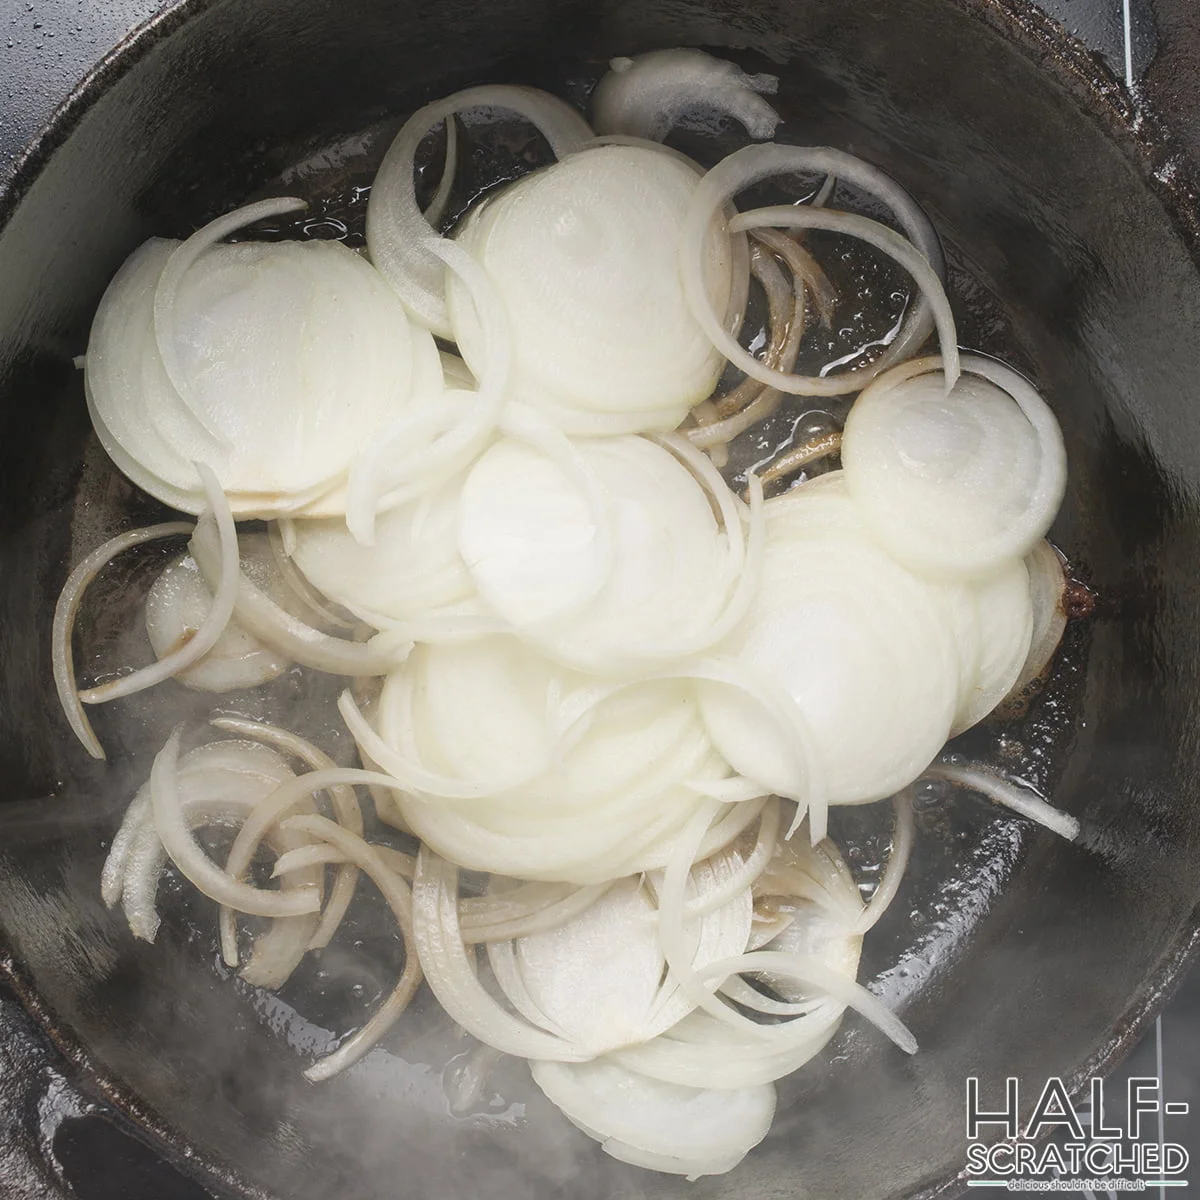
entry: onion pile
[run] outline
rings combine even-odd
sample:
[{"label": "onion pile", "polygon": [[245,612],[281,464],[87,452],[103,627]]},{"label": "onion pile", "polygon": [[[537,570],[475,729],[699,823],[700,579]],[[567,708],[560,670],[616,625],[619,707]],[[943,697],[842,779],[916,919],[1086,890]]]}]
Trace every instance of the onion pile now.
[{"label": "onion pile", "polygon": [[[1065,455],[1055,418],[1028,382],[998,362],[958,352],[938,239],[918,205],[894,180],[842,151],[766,143],[737,150],[708,171],[661,143],[672,128],[740,123],[753,139],[774,134],[773,80],[688,49],[617,60],[594,94],[595,131],[565,102],[527,87],[476,87],[426,106],[400,130],[370,194],[366,257],[331,243],[222,241],[302,202],[267,200],[219,218],[182,242],[152,240],[133,254],[104,294],[83,366],[94,430],[117,467],[155,498],[198,519],[123,533],[86,558],[68,579],[55,616],[54,674],[71,726],[92,755],[104,755],[83,709],[168,680],[211,693],[260,687],[291,667],[348,678],[335,714],[356,741],[361,766],[340,766],[300,733],[225,714],[204,730],[173,729],[112,843],[101,888],[138,938],[156,936],[156,887],[167,860],[218,906],[222,958],[252,984],[274,988],[335,936],[363,876],[382,894],[406,941],[406,964],[391,993],[365,1025],[306,1073],[317,1080],[349,1066],[389,1031],[424,978],[450,1018],[494,1051],[528,1058],[534,1082],[569,1120],[624,1162],[692,1177],[731,1170],[770,1128],[777,1079],[817,1056],[851,1008],[909,1054],[916,1039],[857,978],[862,940],[898,893],[914,837],[908,788],[927,773],[978,792],[1073,839],[1079,826],[1028,789],[981,767],[937,758],[948,738],[977,723],[1046,670],[1065,626],[1063,562],[1044,539],[1065,490]],[[155,663],[79,691],[71,636],[88,584],[118,553],[153,539],[191,537],[149,590],[144,618]],[[841,300],[800,231],[819,230],[890,257],[914,279],[915,295],[891,340],[826,370],[804,353],[812,316],[831,326]],[[742,498],[719,472],[731,442],[792,398],[859,393],[843,428],[796,446],[765,473],[770,481],[841,453],[841,464],[768,499],[753,472]],[[557,161],[487,192],[443,230],[459,158],[458,133],[498,109],[540,130]],[[889,861],[869,905],[827,831],[830,808],[891,798],[897,813]],[[419,210],[413,167],[426,135],[446,123],[446,167],[432,205]],[[771,179],[797,202],[738,214],[737,193]],[[896,227],[835,206],[847,191],[890,213]],[[194,835],[212,826],[234,839],[219,862]],[[246,954],[238,913],[272,918]],[[913,359],[936,328],[941,356]],[[268,531],[235,528],[245,518],[267,519]]]}]

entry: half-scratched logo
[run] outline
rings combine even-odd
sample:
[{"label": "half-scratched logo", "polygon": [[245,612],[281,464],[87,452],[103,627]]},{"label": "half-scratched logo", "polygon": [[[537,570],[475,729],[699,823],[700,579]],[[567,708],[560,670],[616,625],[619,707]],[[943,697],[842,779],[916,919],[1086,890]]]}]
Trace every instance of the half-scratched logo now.
[{"label": "half-scratched logo", "polygon": [[1061,1079],[1052,1077],[1046,1082],[1027,1121],[1021,1125],[1019,1080],[1007,1078],[1002,1108],[993,1099],[981,1098],[979,1080],[971,1076],[966,1083],[966,1181],[970,1187],[1004,1187],[1011,1191],[1116,1192],[1187,1186],[1188,1151],[1180,1144],[1164,1140],[1164,1117],[1187,1115],[1187,1103],[1162,1101],[1160,1079],[1138,1076],[1128,1079],[1124,1122],[1106,1117],[1104,1080],[1091,1079],[1087,1104],[1074,1105]]}]

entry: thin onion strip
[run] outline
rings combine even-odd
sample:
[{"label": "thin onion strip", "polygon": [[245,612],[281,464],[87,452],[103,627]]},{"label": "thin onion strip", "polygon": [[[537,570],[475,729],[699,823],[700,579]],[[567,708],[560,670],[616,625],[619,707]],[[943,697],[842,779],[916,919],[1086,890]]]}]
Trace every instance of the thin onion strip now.
[{"label": "thin onion strip", "polygon": [[878,884],[861,916],[855,923],[854,932],[859,935],[863,935],[877,924],[896,897],[910,858],[914,839],[914,815],[911,787],[905,789],[894,798],[895,822],[891,848],[887,862]]},{"label": "thin onion strip", "polygon": [[57,602],[53,621],[52,642],[53,675],[59,699],[71,728],[83,746],[93,758],[104,760],[105,753],[93,730],[80,698],[76,684],[72,643],[73,630],[86,589],[111,560],[128,549],[147,542],[175,536],[190,535],[194,526],[188,522],[167,522],[124,532],[109,540],[86,556],[70,573]]},{"label": "thin onion strip", "polygon": [[215,526],[211,551],[209,584],[213,591],[213,605],[199,627],[187,642],[154,663],[126,675],[80,693],[79,699],[86,704],[102,703],[131,695],[161,683],[193,665],[214,647],[232,618],[240,578],[238,541],[233,516],[227,499],[211,469],[205,463],[196,463],[196,467],[203,485],[209,508],[197,523],[192,538],[193,556],[196,543],[206,536],[210,524]]},{"label": "thin onion strip", "polygon": [[380,891],[400,926],[406,949],[405,965],[400,978],[392,992],[364,1026],[340,1044],[334,1052],[317,1061],[305,1071],[305,1077],[314,1083],[329,1078],[357,1061],[382,1038],[404,1011],[422,980],[422,971],[414,946],[412,895],[405,881],[382,860],[376,849],[356,834],[328,819],[318,816],[294,816],[283,822],[283,828],[327,842],[346,855],[348,861],[368,876]]},{"label": "thin onion strip", "polygon": [[[234,597],[230,606],[239,624],[246,632],[293,661],[327,673],[351,676],[372,676],[385,674],[402,664],[410,650],[410,644],[389,633],[380,634],[365,643],[332,637],[312,627],[286,611],[237,569],[235,564],[233,573]],[[199,524],[190,547],[192,555],[210,586],[217,571],[217,549],[207,533]]]},{"label": "thin onion strip", "polygon": [[1081,827],[1078,819],[1054,807],[1030,788],[1006,779],[982,767],[945,763],[935,763],[926,770],[925,777],[943,780],[981,794],[993,802],[1009,809],[1048,829],[1069,841],[1075,841],[1080,837]]},{"label": "thin onion strip", "polygon": [[476,1037],[499,1050],[522,1057],[560,1061],[584,1061],[591,1056],[572,1047],[568,1042],[537,1028],[508,1012],[486,991],[475,972],[471,956],[463,943],[458,917],[458,869],[422,845],[413,886],[414,940],[421,964],[433,992],[449,1016]]},{"label": "thin onion strip", "polygon": [[155,828],[164,847],[177,868],[200,892],[219,903],[227,904],[249,914],[273,917],[292,917],[314,912],[321,906],[319,889],[308,886],[279,890],[265,890],[247,884],[223,871],[210,860],[189,829],[181,804],[176,776],[181,729],[177,728],[154,760],[150,781],[150,792]]},{"label": "thin onion strip", "polygon": [[[312,770],[337,769],[337,763],[310,742],[290,731],[248,719],[222,716],[209,721],[213,727],[264,743],[300,759]],[[357,871],[352,865],[338,872],[320,921],[309,942],[308,949],[321,949],[329,943],[340,924],[353,897],[357,879]],[[333,785],[328,790],[338,822],[353,833],[361,837],[363,830],[362,812],[353,788],[345,785]],[[236,926],[233,910],[222,906],[218,921],[223,960],[230,966],[236,966],[238,959]]]},{"label": "thin onion strip", "polygon": [[[860,215],[821,209],[775,206],[739,214],[728,226],[733,233],[765,226],[820,230],[844,234],[868,243],[887,254],[912,275],[933,315],[940,342],[948,395],[961,372],[954,318],[939,275],[925,255],[908,240],[887,226]],[[798,377],[774,371],[771,383],[783,391],[796,392]],[[826,377],[804,380],[802,386],[818,388],[833,379],[838,380],[845,391],[845,377]],[[863,381],[862,372],[855,372],[850,376],[855,385]],[[803,394],[837,394],[822,390]],[[878,374],[878,362],[871,369]]]}]

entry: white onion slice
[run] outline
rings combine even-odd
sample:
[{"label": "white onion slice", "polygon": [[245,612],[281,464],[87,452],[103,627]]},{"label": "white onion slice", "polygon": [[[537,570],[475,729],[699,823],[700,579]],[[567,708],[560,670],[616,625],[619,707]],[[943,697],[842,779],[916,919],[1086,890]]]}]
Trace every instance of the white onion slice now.
[{"label": "white onion slice", "polygon": [[966,585],[964,590],[974,603],[977,627],[973,636],[978,648],[977,664],[972,671],[950,734],[951,738],[982,721],[1013,688],[1028,657],[1033,629],[1033,615],[1029,571],[1020,559],[1005,563],[995,574]]},{"label": "white onion slice", "polygon": [[942,385],[951,378],[936,359],[915,360],[876,380],[854,403],[843,431],[842,457],[846,482],[867,526],[888,552],[911,569],[942,578],[971,579],[996,571],[1005,561],[1026,556],[1044,535],[1057,513],[1066,486],[1066,461],[1061,432],[1051,409],[1022,376],[994,360],[972,355],[962,359],[966,374],[947,396]]},{"label": "white onion slice", "polygon": [[196,406],[191,373],[185,365],[181,351],[178,312],[181,287],[187,274],[204,252],[239,230],[257,222],[306,208],[306,202],[296,197],[278,197],[252,203],[211,221],[175,248],[166,262],[155,286],[153,302],[153,322],[154,338],[164,370],[184,408],[219,447],[229,448],[227,436],[221,427]]},{"label": "white onion slice", "polygon": [[[675,987],[661,988],[664,964],[656,927],[656,905],[641,879],[635,876],[614,884],[603,897],[575,919],[548,932],[523,937],[514,944],[516,973],[533,1006],[550,1021],[550,1027],[592,1056],[652,1037],[675,1023],[693,1007],[689,1002],[677,1003]],[[689,923],[693,964],[705,963],[745,947],[750,923],[749,891],[743,888],[743,894]]]},{"label": "white onion slice", "polygon": [[[407,658],[411,644],[388,633],[379,634],[364,644],[330,636],[312,627],[286,611],[238,570],[235,562],[232,574],[234,598],[231,606],[240,626],[263,643],[274,648],[294,661],[328,673],[352,676],[372,676],[384,674],[400,665]],[[211,586],[217,567],[217,547],[201,523],[197,528],[190,544],[191,554]]]},{"label": "white onion slice", "polygon": [[155,497],[194,513],[203,503],[190,463],[199,460],[213,466],[238,516],[267,516],[311,506],[338,487],[360,445],[384,427],[409,400],[413,376],[413,347],[406,316],[396,296],[369,263],[340,243],[326,241],[214,244],[217,239],[268,212],[279,212],[299,202],[284,200],[254,205],[216,220],[183,243],[151,242],[137,251],[109,287],[92,326],[85,383],[96,431],[120,468]]},{"label": "white onion slice", "polygon": [[[768,973],[775,976],[789,976],[803,986],[825,994],[857,1012],[872,1024],[906,1054],[915,1054],[918,1048],[915,1037],[899,1018],[881,1001],[865,988],[816,958],[779,951],[762,950],[720,961],[700,969],[697,974],[700,979],[720,977],[735,973]],[[771,1029],[775,1027],[754,1026],[758,1029]]]},{"label": "white onion slice", "polygon": [[313,1083],[329,1078],[357,1061],[382,1038],[404,1011],[421,982],[422,972],[414,944],[412,897],[406,882],[386,864],[375,848],[351,831],[321,816],[294,816],[283,822],[283,829],[325,841],[339,850],[375,883],[395,917],[404,937],[406,950],[405,965],[397,985],[364,1026],[342,1042],[335,1051],[318,1060],[303,1073]]},{"label": "white onion slice", "polygon": [[766,1135],[774,1115],[776,1090],[769,1085],[717,1091],[692,1089],[648,1079],[615,1062],[605,1059],[587,1063],[533,1062],[530,1069],[536,1083],[573,1123],[600,1142],[603,1149],[626,1161],[654,1164],[654,1168],[691,1177],[728,1171]]},{"label": "white onion slice", "polygon": [[[587,433],[592,414],[606,418],[609,433],[675,429],[690,408],[713,392],[722,362],[688,308],[677,269],[680,231],[698,180],[692,167],[657,148],[635,145],[602,145],[585,149],[502,190],[468,217],[456,239],[482,263],[507,313],[513,346],[513,388],[518,397],[568,433]],[[696,253],[703,256],[701,287],[708,302],[725,320],[733,291],[732,253],[725,232],[713,222],[700,240]],[[485,357],[478,320],[461,284],[451,279],[446,294],[454,337],[465,361],[475,372]]]},{"label": "white onion slice", "polygon": [[500,1006],[482,986],[473,968],[472,957],[463,944],[458,919],[458,869],[422,845],[413,884],[414,946],[429,985],[448,1015],[472,1035],[502,1051],[524,1057],[578,1062],[587,1057],[562,1040],[517,1018]]},{"label": "white onion slice", "polygon": [[[259,741],[298,758],[313,771],[337,770],[337,763],[310,742],[289,731],[257,721],[222,715],[209,721],[213,727]],[[328,945],[346,912],[356,887],[357,871],[351,864],[338,871],[332,891],[317,927],[313,932],[307,949],[319,949]],[[338,821],[353,834],[361,836],[363,831],[362,811],[353,788],[344,784],[334,784],[328,790]],[[219,916],[219,927],[224,961],[233,967],[237,961],[237,942],[233,910],[223,907]]]},{"label": "white onion slice", "polygon": [[445,301],[443,264],[432,251],[429,238],[431,227],[417,205],[413,165],[417,149],[429,130],[457,114],[476,107],[511,111],[531,122],[548,142],[553,153],[560,158],[585,144],[594,134],[582,117],[563,101],[538,89],[501,85],[468,88],[423,107],[406,122],[389,149],[374,180],[367,213],[367,243],[372,260],[400,297],[411,314],[441,337],[452,337]]},{"label": "white onion slice", "polygon": [[503,893],[485,900],[498,902],[486,908],[471,909],[469,900],[460,901],[461,932],[465,944],[510,940],[553,930],[580,915],[605,895],[611,884],[607,883],[580,887],[534,883],[523,886],[531,888],[552,888],[561,898],[516,909],[504,903],[511,900],[512,893]]},{"label": "white onion slice", "polygon": [[[680,827],[702,801],[695,783],[728,774],[697,718],[687,681],[651,680],[578,691],[580,679],[533,656],[512,638],[493,638],[459,646],[421,646],[405,669],[388,679],[381,698],[376,732],[346,696],[341,703],[343,717],[366,755],[406,785],[400,803],[407,825],[429,844],[468,867],[526,878],[597,884],[656,865]],[[756,818],[759,809],[750,802],[733,807],[745,814],[726,840]]]},{"label": "white onion slice", "polygon": [[1052,806],[1030,787],[1005,779],[994,772],[982,767],[939,762],[931,765],[924,774],[930,778],[941,779],[979,793],[995,803],[1008,808],[1058,834],[1069,841],[1076,841],[1081,833],[1078,819]]},{"label": "white onion slice", "polygon": [[[235,828],[264,796],[293,776],[279,755],[261,745],[239,741],[211,743],[194,749],[180,759],[178,776],[180,801],[190,829],[215,824]],[[131,803],[112,845],[102,873],[102,897],[109,908],[120,902],[133,936],[154,942],[160,922],[156,902],[159,879],[168,857],[154,825],[149,783],[145,784]],[[300,960],[317,919],[315,913],[275,920],[270,931],[255,940],[253,957],[246,967],[251,982],[273,987],[262,970],[264,959],[276,963],[282,950],[288,960],[278,984]],[[272,830],[271,847],[278,853],[285,852],[296,843]],[[300,881],[320,885],[321,877],[310,874]],[[292,937],[299,930],[304,937]]]},{"label": "white onion slice", "polygon": [[[748,606],[756,578],[756,561],[747,565],[746,538],[738,505],[715,472],[699,481],[675,456],[685,457],[693,470],[712,473],[712,466],[681,439],[672,440],[670,452],[640,437],[628,437],[577,443],[578,470],[531,445],[505,441],[496,444],[474,466],[464,486],[459,513],[459,550],[484,601],[520,635],[554,658],[590,671],[606,673],[669,660],[702,650],[734,625]],[[721,502],[724,531],[715,522],[706,490]]]},{"label": "white onion slice", "polygon": [[767,178],[796,173],[820,173],[847,182],[883,202],[895,215],[902,231],[940,280],[944,273],[944,261],[937,236],[922,210],[897,182],[864,161],[834,149],[773,145],[747,146],[726,157],[704,177],[694,194],[681,243],[680,271],[691,312],[721,353],[750,376],[789,394],[839,395],[856,390],[869,379],[915,352],[933,328],[930,309],[924,294],[914,304],[895,339],[877,361],[857,371],[811,380],[771,370],[742,349],[733,334],[726,330],[704,295],[705,241],[712,216],[738,192]]},{"label": "white onion slice", "polygon": [[[260,843],[271,828],[294,809],[305,804],[319,792],[338,786],[362,784],[394,789],[398,784],[387,775],[359,769],[334,766],[315,770],[288,780],[262,799],[242,824],[228,854],[224,871],[219,872],[222,880],[232,883],[239,889],[253,891],[242,880]],[[223,930],[223,953],[231,953],[236,961],[236,943],[231,941],[232,924],[227,924]],[[235,900],[213,895],[221,903],[240,912],[254,912]],[[227,889],[227,894],[233,896],[233,891]]]},{"label": "white onion slice", "polygon": [[[768,502],[767,543],[760,588],[747,618],[721,648],[741,669],[786,692],[801,713],[811,739],[800,761],[815,761],[817,778],[824,778],[828,804],[864,803],[889,796],[916,778],[944,744],[958,703],[961,668],[944,594],[890,560],[868,537],[841,480],[831,473],[818,488],[808,483]],[[738,773],[765,783],[790,783],[781,767],[795,759],[795,749],[780,741],[778,732],[756,720],[759,707],[749,708],[726,689],[700,689],[704,719],[715,744]],[[797,779],[784,794],[804,805],[810,798]],[[777,763],[782,778],[762,779],[762,761]]]},{"label": "white onion slice", "polygon": [[729,61],[718,59],[696,49],[680,48],[649,52],[634,58],[613,58],[609,72],[601,78],[591,97],[594,127],[600,135],[621,134],[662,142],[672,128],[697,112],[732,118],[743,125],[752,138],[770,138],[781,118],[761,94],[775,94],[779,78],[768,74],[749,75]]},{"label": "white onion slice", "polygon": [[443,165],[437,188],[423,214],[427,223],[432,227],[436,227],[442,219],[453,188],[458,165],[458,124],[454,117],[450,115],[444,122],[445,143]]},{"label": "white onion slice", "polygon": [[57,694],[71,728],[83,746],[94,759],[105,759],[104,751],[92,728],[78,693],[75,676],[72,639],[75,622],[87,587],[113,558],[126,550],[143,543],[168,537],[191,534],[193,526],[186,522],[169,522],[128,531],[109,540],[86,556],[70,573],[56,604],[52,635],[52,665]]},{"label": "white onion slice", "polygon": [[150,781],[151,801],[155,827],[166,851],[182,874],[206,896],[250,914],[279,917],[296,916],[316,911],[320,906],[320,889],[312,886],[304,885],[277,890],[259,889],[233,878],[215,865],[193,837],[183,812],[176,775],[180,734],[177,728],[155,758]]},{"label": "white onion slice", "polygon": [[1033,626],[1028,656],[1005,699],[1005,706],[1015,703],[1019,704],[1032,683],[1044,674],[1060,643],[1067,624],[1065,597],[1067,585],[1064,560],[1053,546],[1042,540],[1024,560],[1029,573]]},{"label": "white onion slice", "polygon": [[[510,322],[501,297],[478,262],[460,246],[445,239],[426,238],[430,254],[444,262],[449,274],[462,287],[463,301],[478,329],[477,358],[471,365],[479,383],[471,392],[441,394],[417,406],[382,434],[376,443],[363,451],[352,469],[346,495],[346,521],[352,534],[366,545],[374,539],[374,521],[379,510],[419,497],[458,473],[488,444],[508,400],[513,357]],[[431,434],[442,434],[430,442]]]},{"label": "white onion slice", "polygon": [[[924,303],[932,313],[941,346],[947,392],[959,375],[959,359],[954,318],[938,272],[924,252],[907,239],[887,226],[860,215],[806,206],[775,206],[741,213],[728,223],[731,234],[763,227],[809,229],[843,234],[865,242],[884,252],[914,277]],[[776,371],[774,384],[779,390],[802,394],[841,394],[862,385],[864,372],[858,371],[846,376],[824,376],[805,380]],[[736,363],[740,366],[757,361],[743,351]],[[886,354],[868,369],[875,376],[881,370],[879,363],[889,358]],[[829,390],[829,385],[842,387],[840,392]],[[851,387],[844,386],[847,377],[854,381]],[[783,386],[782,379],[791,379],[791,386]]]},{"label": "white onion slice", "polygon": [[613,1052],[610,1058],[646,1076],[681,1085],[702,1088],[732,1089],[769,1083],[798,1069],[820,1052],[836,1031],[846,1009],[832,998],[818,1001],[807,1013],[776,1027],[770,1043],[738,1030],[704,1012],[696,1010],[671,1030],[647,1043]]},{"label": "white onion slice", "polygon": [[297,519],[288,523],[294,563],[320,592],[379,629],[393,622],[412,622],[473,599],[475,587],[456,548],[455,533],[462,482],[461,475],[430,491],[424,497],[390,509],[376,518],[373,544],[365,545],[353,536],[343,519],[333,518],[317,521]]},{"label": "white onion slice", "polygon": [[914,816],[911,792],[910,787],[897,794],[894,800],[896,818],[891,847],[885,868],[876,888],[855,928],[855,933],[864,934],[876,925],[886,912],[896,897],[910,858],[914,839]]},{"label": "white onion slice", "polygon": [[[202,624],[213,604],[213,596],[192,558],[185,554],[171,561],[160,573],[147,594],[145,612],[147,634],[156,656],[161,659],[175,647],[184,644]],[[218,693],[257,687],[278,677],[291,665],[288,659],[264,646],[231,620],[211,650],[194,665],[176,676],[177,681],[190,688]]]},{"label": "white onion slice", "polygon": [[212,606],[198,628],[186,642],[161,658],[156,663],[80,693],[80,699],[87,704],[106,702],[131,695],[155,685],[194,665],[215,646],[231,619],[240,576],[237,534],[229,504],[211,469],[203,462],[194,465],[200,476],[209,508],[196,525],[192,539],[209,538],[211,568],[208,579],[213,595]]}]

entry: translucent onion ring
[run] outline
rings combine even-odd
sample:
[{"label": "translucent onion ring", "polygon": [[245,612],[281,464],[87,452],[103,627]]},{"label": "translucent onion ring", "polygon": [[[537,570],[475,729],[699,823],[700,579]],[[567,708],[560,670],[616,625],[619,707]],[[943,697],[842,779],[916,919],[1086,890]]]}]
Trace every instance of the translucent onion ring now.
[{"label": "translucent onion ring", "polygon": [[384,157],[373,184],[367,212],[367,242],[372,261],[390,283],[412,315],[441,337],[452,338],[445,298],[443,263],[428,246],[431,227],[417,204],[414,176],[414,154],[428,131],[461,111],[482,106],[512,111],[531,122],[546,139],[558,159],[587,143],[595,135],[581,115],[560,99],[538,89],[517,86],[493,85],[468,88],[423,107],[406,122]]},{"label": "translucent onion ring", "polygon": [[867,367],[840,375],[811,380],[771,370],[744,351],[733,335],[724,329],[709,304],[703,286],[703,241],[712,215],[739,191],[769,177],[798,172],[822,173],[854,185],[888,204],[912,244],[941,282],[945,264],[937,236],[921,208],[895,180],[858,158],[830,148],[811,148],[765,144],[744,147],[722,160],[701,181],[694,196],[681,240],[680,270],[692,312],[715,346],[735,365],[763,383],[790,394],[840,395],[860,389],[869,379],[913,353],[927,337],[933,324],[928,303],[923,298],[914,305],[895,340],[879,360]]}]

